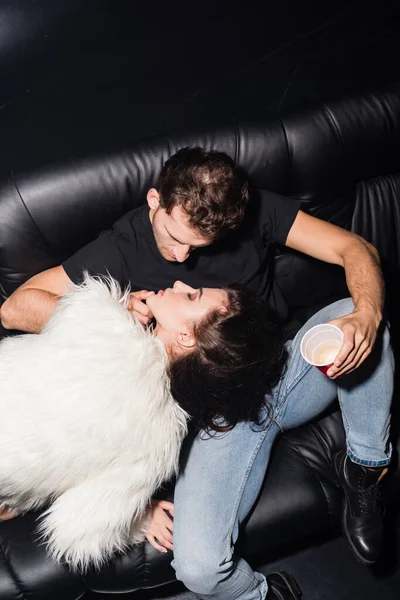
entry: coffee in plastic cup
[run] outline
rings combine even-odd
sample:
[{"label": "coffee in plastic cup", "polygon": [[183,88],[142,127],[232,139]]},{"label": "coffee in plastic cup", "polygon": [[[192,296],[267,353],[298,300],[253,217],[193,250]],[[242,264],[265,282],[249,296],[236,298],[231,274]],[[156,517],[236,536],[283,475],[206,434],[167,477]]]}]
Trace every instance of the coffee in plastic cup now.
[{"label": "coffee in plastic cup", "polygon": [[344,336],[342,331],[337,327],[328,323],[319,325],[313,327],[305,333],[301,341],[300,350],[303,357],[307,362],[315,366],[325,375],[333,363],[343,343]]}]

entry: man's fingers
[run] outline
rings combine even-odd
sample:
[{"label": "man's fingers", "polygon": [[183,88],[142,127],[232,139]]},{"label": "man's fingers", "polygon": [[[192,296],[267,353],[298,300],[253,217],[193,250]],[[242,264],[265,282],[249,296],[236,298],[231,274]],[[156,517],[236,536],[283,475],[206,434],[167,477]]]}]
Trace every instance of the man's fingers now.
[{"label": "man's fingers", "polygon": [[346,362],[336,375],[336,377],[340,377],[346,375],[360,366],[364,360],[368,357],[372,350],[372,347],[367,340],[364,340],[357,349],[357,351],[348,359],[352,359]]},{"label": "man's fingers", "polygon": [[354,329],[349,330],[343,327],[342,331],[344,335],[344,339],[341,347],[339,352],[334,361],[335,366],[340,367],[346,360],[350,353],[354,350],[355,346],[355,334]]},{"label": "man's fingers", "polygon": [[149,296],[154,295],[155,292],[154,291],[142,290],[141,291],[133,292],[129,295],[141,301],[146,300]]},{"label": "man's fingers", "polygon": [[330,378],[334,379],[343,375],[350,368],[359,349],[359,344],[357,338],[355,327],[343,325],[342,329],[344,340],[340,350],[335,359],[333,365],[329,370],[327,374]]},{"label": "man's fingers", "polygon": [[143,302],[139,301],[135,301],[131,306],[130,308],[131,312],[133,310],[137,315],[138,316],[140,315],[148,317],[150,316],[150,309]]},{"label": "man's fingers", "polygon": [[136,317],[142,325],[148,325],[150,322],[152,317],[142,314],[135,310],[131,310],[131,311]]},{"label": "man's fingers", "polygon": [[330,321],[331,324],[335,325],[341,329],[344,336],[344,340],[341,348],[334,361],[333,365],[328,372],[328,376],[334,379],[346,375],[361,365],[364,360],[368,357],[372,350],[376,339],[377,330],[374,324],[360,314],[355,312],[335,320]]},{"label": "man's fingers", "polygon": [[141,304],[142,306],[146,307],[145,300],[146,300],[151,296],[152,296],[156,293],[152,291],[142,290],[143,291],[135,292],[131,293],[130,296],[128,304],[129,307]]},{"label": "man's fingers", "polygon": [[149,309],[146,304],[146,303],[141,300],[132,294],[131,296],[128,303],[128,307],[131,311],[133,309],[138,311],[139,312],[145,311],[149,311]]},{"label": "man's fingers", "polygon": [[152,312],[146,304],[140,300],[135,297],[131,297],[131,298],[128,304],[128,309],[132,312],[134,312],[137,317],[143,324],[147,324],[153,316]]},{"label": "man's fingers", "polygon": [[351,365],[356,355],[358,349],[354,346],[347,355],[345,359],[337,364],[336,358],[334,362],[335,365],[338,369],[337,373],[344,371],[349,365]]},{"label": "man's fingers", "polygon": [[[347,372],[342,375],[348,375],[349,374],[358,368],[370,354],[371,353],[371,349],[368,349],[359,359],[357,364],[353,367],[346,371]],[[341,376],[341,375],[338,375],[338,377]]]}]

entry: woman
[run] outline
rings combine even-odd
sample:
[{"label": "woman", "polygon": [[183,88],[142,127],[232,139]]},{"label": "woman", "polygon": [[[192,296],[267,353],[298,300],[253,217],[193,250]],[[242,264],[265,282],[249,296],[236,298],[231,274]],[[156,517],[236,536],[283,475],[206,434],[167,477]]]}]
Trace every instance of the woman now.
[{"label": "woman", "polygon": [[241,288],[232,286],[224,289],[202,288],[196,290],[177,280],[173,288],[149,297],[147,302],[157,321],[155,333],[164,343],[170,358],[169,373],[174,398],[190,415],[192,424],[199,429],[219,431],[234,427],[239,421],[256,421],[265,396],[279,380],[286,359],[286,355],[278,322],[264,301]]},{"label": "woman", "polygon": [[114,280],[103,281],[87,276],[82,286],[75,286],[71,293],[61,299],[55,313],[39,335],[28,334],[3,340],[0,346],[0,377],[2,382],[0,434],[0,503],[3,507],[0,518],[10,518],[16,514],[50,504],[41,521],[39,530],[47,541],[50,553],[57,559],[63,558],[73,566],[85,568],[91,564],[98,566],[115,551],[144,539],[148,506],[154,491],[177,471],[180,446],[187,429],[186,424],[188,413],[195,427],[219,430],[234,426],[238,421],[255,419],[266,393],[278,381],[285,359],[282,343],[262,301],[236,289],[193,289],[180,282],[149,297],[147,301],[156,321],[153,331],[145,330],[127,309],[130,294],[122,292]]}]

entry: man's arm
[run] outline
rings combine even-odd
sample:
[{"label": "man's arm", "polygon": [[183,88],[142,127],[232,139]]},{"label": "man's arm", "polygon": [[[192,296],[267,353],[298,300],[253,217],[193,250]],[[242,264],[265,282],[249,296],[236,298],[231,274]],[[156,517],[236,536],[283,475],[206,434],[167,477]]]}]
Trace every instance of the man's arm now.
[{"label": "man's arm", "polygon": [[287,237],[286,246],[326,262],[340,265],[345,269],[346,281],[354,303],[355,308],[352,313],[332,322],[342,329],[344,336],[344,342],[341,350],[328,374],[334,377],[343,375],[358,367],[367,357],[372,350],[376,337],[378,328],[382,318],[384,299],[384,283],[380,263],[379,255],[375,247],[359,236],[299,211]]},{"label": "man's arm", "polygon": [[48,320],[56,307],[59,298],[67,293],[72,283],[61,265],[45,271],[34,276],[16,290],[3,304],[0,309],[1,321],[4,328],[9,329],[15,329],[38,334]]}]

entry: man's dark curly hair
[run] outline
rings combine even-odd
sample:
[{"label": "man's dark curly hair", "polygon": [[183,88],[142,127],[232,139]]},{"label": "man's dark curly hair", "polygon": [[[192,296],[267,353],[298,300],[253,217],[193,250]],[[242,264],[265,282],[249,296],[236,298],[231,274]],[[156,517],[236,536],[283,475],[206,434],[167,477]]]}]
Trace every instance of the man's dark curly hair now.
[{"label": "man's dark curly hair", "polygon": [[226,153],[215,151],[207,151],[199,147],[183,148],[167,160],[161,172],[159,185],[160,205],[169,215],[175,206],[181,206],[187,215],[189,225],[204,236],[214,240],[222,237],[231,230],[237,228],[242,222],[249,197],[248,184],[245,176],[232,159]]},{"label": "man's dark curly hair", "polygon": [[194,326],[194,333],[196,340],[196,347],[190,354],[177,358],[169,367],[172,394],[176,400],[189,414],[195,427],[199,429],[219,431],[231,428],[241,421],[259,422],[260,410],[265,404],[265,395],[270,393],[281,377],[287,357],[279,321],[263,299],[255,296],[242,289],[230,287],[225,288],[228,294],[228,304],[225,311],[214,310]]}]

